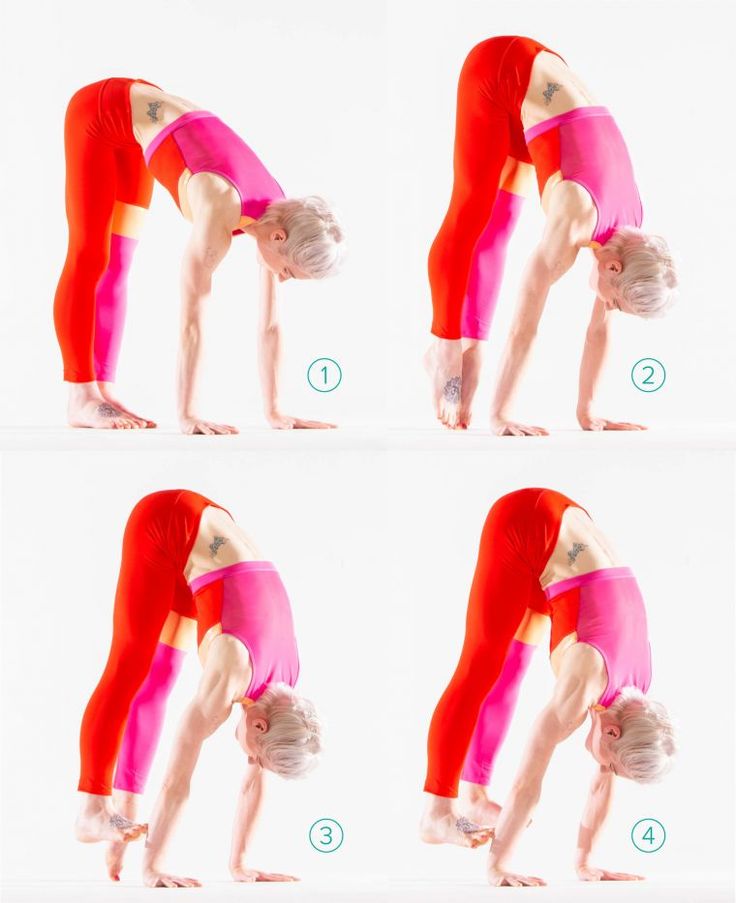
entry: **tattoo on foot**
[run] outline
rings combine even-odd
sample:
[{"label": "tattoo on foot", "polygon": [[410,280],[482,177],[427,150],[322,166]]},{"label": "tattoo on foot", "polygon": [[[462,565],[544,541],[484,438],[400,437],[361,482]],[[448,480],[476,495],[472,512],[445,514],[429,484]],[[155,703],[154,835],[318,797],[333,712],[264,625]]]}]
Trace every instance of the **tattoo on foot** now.
[{"label": "tattoo on foot", "polygon": [[588,547],[585,543],[580,543],[574,542],[572,548],[567,552],[568,558],[568,562],[571,566],[575,561],[577,557],[581,552],[585,551]]},{"label": "tattoo on foot", "polygon": [[229,541],[223,537],[219,536],[215,536],[212,543],[208,546],[212,557],[215,558],[220,547]]},{"label": "tattoo on foot", "polygon": [[443,391],[444,399],[449,402],[455,404],[459,403],[461,395],[461,388],[462,380],[459,375],[448,380],[445,385]]},{"label": "tattoo on foot", "polygon": [[130,820],[118,813],[115,813],[110,816],[110,825],[115,828],[122,829],[133,827],[134,823]]},{"label": "tattoo on foot", "polygon": [[546,90],[542,92],[545,99],[545,104],[547,107],[551,103],[554,93],[560,90],[563,86],[559,83],[552,82],[548,82]]},{"label": "tattoo on foot", "polygon": [[462,833],[472,833],[482,830],[481,826],[473,822],[465,816],[461,816],[456,821],[456,828]]},{"label": "tattoo on foot", "polygon": [[152,102],[148,103],[148,107],[147,114],[152,122],[156,122],[160,121],[157,114],[162,102]]},{"label": "tattoo on foot", "polygon": [[97,406],[96,413],[102,417],[109,418],[121,416],[121,412],[111,404],[105,402]]}]

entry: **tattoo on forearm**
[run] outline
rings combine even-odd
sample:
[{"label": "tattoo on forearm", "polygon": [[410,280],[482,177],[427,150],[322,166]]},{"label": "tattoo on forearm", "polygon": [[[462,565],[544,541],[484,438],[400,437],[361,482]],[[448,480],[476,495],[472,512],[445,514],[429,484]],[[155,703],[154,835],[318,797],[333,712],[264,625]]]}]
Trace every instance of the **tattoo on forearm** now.
[{"label": "tattoo on forearm", "polygon": [[586,550],[589,547],[583,543],[574,542],[571,549],[567,553],[568,557],[568,561],[569,565],[573,564],[580,553]]},{"label": "tattoo on forearm", "polygon": [[462,380],[460,376],[456,376],[449,379],[445,384],[443,391],[443,395],[445,400],[456,405],[460,401]]},{"label": "tattoo on forearm", "polygon": [[560,90],[563,86],[559,83],[552,82],[548,82],[546,90],[542,92],[545,99],[545,104],[547,107],[551,103],[554,93]]},{"label": "tattoo on forearm", "polygon": [[226,544],[229,541],[223,537],[219,536],[215,536],[212,543],[208,546],[212,557],[216,557],[218,551],[222,545]]},{"label": "tattoo on forearm", "polygon": [[105,402],[99,405],[98,404],[96,411],[97,415],[106,418],[111,418],[121,416],[121,412],[111,404]]},{"label": "tattoo on forearm", "polygon": [[148,107],[147,114],[152,122],[159,122],[158,113],[159,108],[162,106],[162,102],[152,102],[148,103]]}]

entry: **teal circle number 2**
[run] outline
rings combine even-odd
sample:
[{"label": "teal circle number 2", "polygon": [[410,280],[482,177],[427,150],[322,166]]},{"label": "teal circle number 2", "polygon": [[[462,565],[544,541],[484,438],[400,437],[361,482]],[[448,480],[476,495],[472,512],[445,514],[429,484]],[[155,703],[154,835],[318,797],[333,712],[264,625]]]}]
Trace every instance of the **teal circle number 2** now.
[{"label": "teal circle number 2", "polygon": [[652,358],[644,358],[636,362],[633,366],[631,372],[631,379],[635,387],[642,392],[649,393],[658,391],[664,384],[666,380],[666,371],[664,366],[659,360]]},{"label": "teal circle number 2", "polygon": [[344,838],[344,832],[340,823],[333,819],[329,818],[322,818],[313,823],[309,830],[309,840],[312,847],[319,852],[324,853],[330,853],[336,851],[342,845]]},{"label": "teal circle number 2", "polygon": [[340,384],[342,380],[342,371],[338,362],[330,358],[323,357],[315,360],[309,365],[307,372],[307,379],[310,386],[315,390],[319,392],[325,393],[334,391]]},{"label": "teal circle number 2", "polygon": [[655,819],[649,818],[644,818],[636,822],[633,827],[631,833],[631,841],[640,852],[649,853],[657,852],[664,845],[666,838],[666,832],[662,823]]}]

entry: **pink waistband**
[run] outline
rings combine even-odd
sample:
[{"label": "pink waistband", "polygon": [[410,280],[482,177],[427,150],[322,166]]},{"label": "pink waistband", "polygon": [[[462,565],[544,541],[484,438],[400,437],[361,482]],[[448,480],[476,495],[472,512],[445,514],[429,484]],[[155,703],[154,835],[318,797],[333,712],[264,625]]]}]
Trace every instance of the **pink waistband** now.
[{"label": "pink waistband", "polygon": [[527,144],[535,138],[555,127],[576,120],[595,117],[611,117],[610,111],[605,106],[591,106],[587,107],[580,107],[558,115],[535,125],[524,131],[524,137]]},{"label": "pink waistband", "polygon": [[614,567],[601,569],[575,576],[553,584],[547,587],[544,591],[546,598],[550,600],[563,593],[569,590],[587,585],[598,581],[620,579],[630,579],[634,578],[633,571],[627,567]]},{"label": "pink waistband", "polygon": [[189,583],[192,593],[195,593],[204,587],[218,580],[238,573],[258,571],[276,571],[275,565],[272,562],[263,560],[250,560],[236,563],[208,572],[196,578]]},{"label": "pink waistband", "polygon": [[189,122],[204,118],[215,118],[214,114],[208,111],[202,110],[194,110],[183,114],[163,128],[155,137],[148,146],[144,154],[145,161],[148,166],[153,155],[167,137],[175,130]]}]

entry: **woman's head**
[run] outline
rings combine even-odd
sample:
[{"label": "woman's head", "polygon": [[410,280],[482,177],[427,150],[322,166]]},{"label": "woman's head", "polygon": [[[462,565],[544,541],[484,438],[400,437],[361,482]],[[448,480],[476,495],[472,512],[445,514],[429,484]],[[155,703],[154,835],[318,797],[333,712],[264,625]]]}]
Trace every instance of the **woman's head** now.
[{"label": "woman's head", "polygon": [[648,318],[663,316],[676,300],[678,280],[676,269],[665,240],[658,236],[648,235],[633,227],[622,227],[603,246],[594,252],[596,260],[591,277],[590,284],[609,309],[618,309],[634,315]]},{"label": "woman's head", "polygon": [[673,725],[664,706],[647,698],[637,689],[630,687],[622,690],[610,707],[601,711],[591,710],[592,725],[585,745],[599,764],[622,776],[640,783],[649,783],[661,780],[670,770],[676,750]]},{"label": "woman's head", "polygon": [[307,279],[320,279],[337,274],[345,254],[345,243],[343,230],[334,213],[323,198],[313,196],[297,199],[283,199],[272,202],[258,221],[256,236],[260,255],[265,265],[282,281],[290,278]]},{"label": "woman's head", "polygon": [[236,738],[246,753],[263,767],[285,778],[303,778],[317,765],[321,751],[321,724],[313,704],[295,693],[293,689],[285,684],[271,684],[255,703],[244,710],[236,731]]}]

